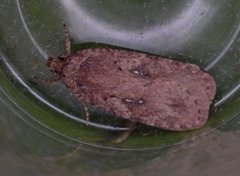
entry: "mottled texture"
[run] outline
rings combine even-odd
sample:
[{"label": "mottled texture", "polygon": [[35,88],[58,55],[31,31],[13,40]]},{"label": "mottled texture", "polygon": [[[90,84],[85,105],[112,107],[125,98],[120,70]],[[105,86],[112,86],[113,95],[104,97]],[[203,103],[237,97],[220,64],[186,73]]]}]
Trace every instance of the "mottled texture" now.
[{"label": "mottled texture", "polygon": [[168,130],[181,131],[194,129],[202,127],[206,122],[208,118],[210,105],[215,95],[216,87],[214,79],[208,74],[200,70],[198,66],[160,57],[137,52],[112,49],[86,49],[80,51],[76,54],[68,56],[64,58],[57,59],[50,58],[47,65],[60,76],[65,84],[74,95],[81,101],[88,103],[101,109],[107,112],[113,113],[118,116],[134,121]]}]

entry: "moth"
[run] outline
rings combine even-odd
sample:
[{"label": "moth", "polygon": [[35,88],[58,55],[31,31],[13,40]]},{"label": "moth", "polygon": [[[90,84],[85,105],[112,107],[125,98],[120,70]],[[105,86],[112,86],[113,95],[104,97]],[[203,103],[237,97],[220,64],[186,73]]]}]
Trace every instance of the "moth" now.
[{"label": "moth", "polygon": [[[214,78],[207,73],[201,70],[197,65],[186,63],[160,56],[153,55],[140,52],[121,49],[101,48],[84,49],[76,52],[75,54],[70,54],[71,46],[69,33],[64,24],[65,38],[65,55],[57,57],[49,57],[47,61],[47,65],[63,82],[71,93],[77,97],[79,101],[89,105],[94,106],[108,113],[111,113],[134,122],[138,122],[147,125],[156,127],[167,130],[178,131],[183,131],[201,128],[207,121],[209,114],[209,109],[216,92],[216,84]],[[85,105],[87,120],[89,120],[89,114]]]}]

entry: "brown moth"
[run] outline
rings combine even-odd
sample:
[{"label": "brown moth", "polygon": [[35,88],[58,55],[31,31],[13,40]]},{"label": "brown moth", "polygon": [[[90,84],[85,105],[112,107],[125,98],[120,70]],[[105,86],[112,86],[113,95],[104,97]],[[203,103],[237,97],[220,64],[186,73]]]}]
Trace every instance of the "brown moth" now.
[{"label": "brown moth", "polygon": [[79,51],[75,54],[70,54],[70,37],[65,26],[65,55],[58,57],[49,57],[47,63],[50,70],[57,74],[67,87],[71,93],[77,97],[81,102],[86,103],[123,118],[136,122],[168,130],[179,131],[183,131],[200,128],[207,122],[210,104],[214,98],[216,90],[216,85],[214,79],[207,73],[203,71],[196,65],[182,62],[162,57],[134,51],[104,48],[84,49]]}]

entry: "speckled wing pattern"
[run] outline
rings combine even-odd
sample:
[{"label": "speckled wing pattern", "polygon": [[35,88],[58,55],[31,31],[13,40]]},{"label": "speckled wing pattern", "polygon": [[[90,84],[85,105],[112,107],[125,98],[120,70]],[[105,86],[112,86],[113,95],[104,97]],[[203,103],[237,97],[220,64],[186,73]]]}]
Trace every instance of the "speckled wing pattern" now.
[{"label": "speckled wing pattern", "polygon": [[214,79],[207,73],[201,70],[195,65],[181,62],[161,57],[138,52],[124,50],[97,48],[99,49],[87,49],[79,51],[75,54],[67,56],[62,73],[62,79],[71,92],[81,101],[88,103],[105,111],[127,119],[163,129],[178,131],[182,131],[194,129],[202,127],[206,122],[208,118],[210,105],[215,95],[216,89],[216,85]]}]

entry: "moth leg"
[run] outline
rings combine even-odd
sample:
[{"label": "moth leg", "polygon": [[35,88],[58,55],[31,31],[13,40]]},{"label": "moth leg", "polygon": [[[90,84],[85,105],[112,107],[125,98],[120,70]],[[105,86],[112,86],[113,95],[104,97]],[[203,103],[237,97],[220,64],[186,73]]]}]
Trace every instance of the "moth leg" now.
[{"label": "moth leg", "polygon": [[124,142],[131,134],[135,129],[137,124],[136,122],[129,121],[126,125],[127,128],[129,128],[128,130],[121,132],[117,138],[112,140],[111,143],[114,144],[118,144]]},{"label": "moth leg", "polygon": [[[87,122],[90,121],[90,114],[87,106],[83,101],[82,103],[85,113],[85,117]],[[87,124],[88,126],[88,123]]]},{"label": "moth leg", "polygon": [[[37,81],[44,82],[50,84],[52,84],[60,81],[61,79],[61,77],[58,77],[50,79],[46,79],[40,78],[36,76],[33,76],[32,79],[39,80]],[[33,82],[37,83],[35,81],[31,80],[29,81],[35,83]]]},{"label": "moth leg", "polygon": [[63,21],[63,25],[65,37],[65,43],[64,41],[65,47],[65,54],[63,55],[68,56],[69,56],[71,52],[71,45],[70,36],[69,32],[65,23]]}]

